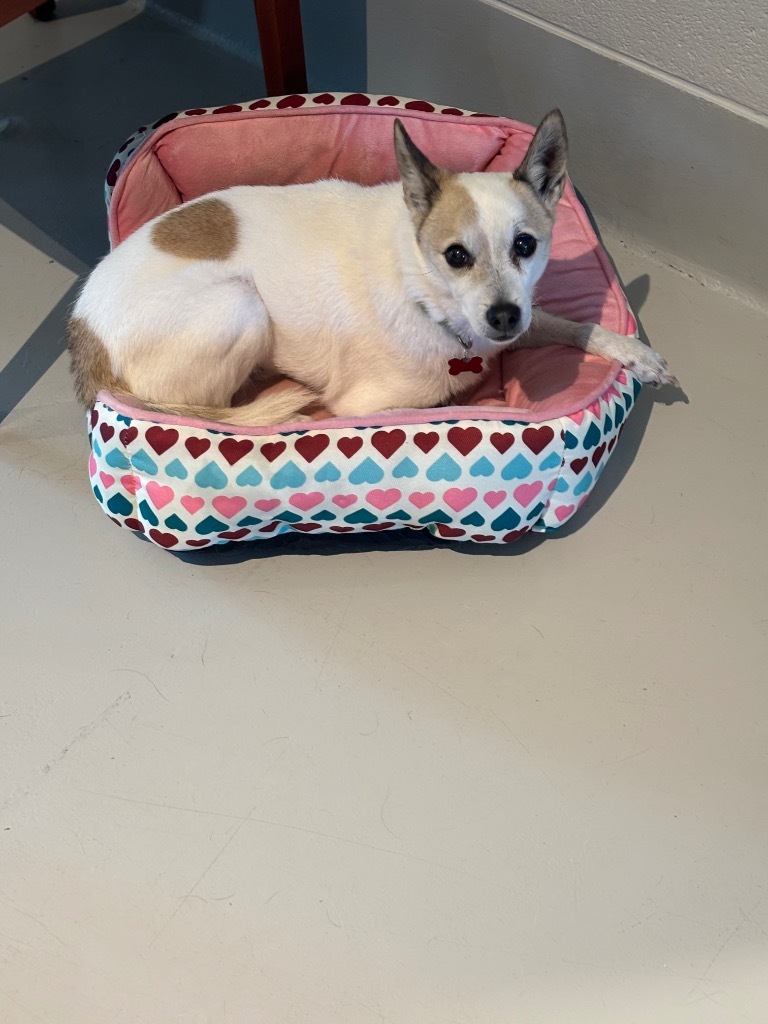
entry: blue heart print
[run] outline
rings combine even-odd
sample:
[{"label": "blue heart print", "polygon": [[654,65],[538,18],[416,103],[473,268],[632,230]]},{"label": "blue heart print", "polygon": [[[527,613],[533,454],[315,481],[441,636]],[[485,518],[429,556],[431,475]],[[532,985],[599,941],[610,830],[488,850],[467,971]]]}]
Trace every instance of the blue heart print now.
[{"label": "blue heart print", "polygon": [[547,470],[559,467],[562,461],[561,455],[557,452],[552,451],[540,464],[539,469],[542,470]]},{"label": "blue heart print", "polygon": [[441,510],[437,510],[422,517],[417,521],[421,524],[439,523],[446,524],[450,524],[453,518]]},{"label": "blue heart print", "polygon": [[[393,469],[393,476],[396,478],[408,477],[409,478],[415,477],[418,473],[418,469],[415,463],[408,457],[406,457]],[[391,516],[386,517],[391,519]]]},{"label": "blue heart print", "polygon": [[[381,481],[384,476],[384,472],[370,457],[366,457],[363,462],[350,473],[349,478],[350,482],[354,484],[369,483],[377,483]],[[352,521],[346,517],[344,521]]]},{"label": "blue heart print", "polygon": [[236,479],[237,486],[257,486],[262,483],[263,478],[260,472],[253,466],[248,466],[240,473]]},{"label": "blue heart print", "polygon": [[585,449],[588,450],[595,447],[601,441],[601,432],[596,423],[592,422],[589,427],[585,435],[583,444]]},{"label": "blue heart print", "polygon": [[209,515],[196,526],[196,533],[203,535],[217,533],[228,530],[228,525],[222,522],[214,517]]},{"label": "blue heart print", "polygon": [[591,473],[587,472],[584,477],[580,480],[574,488],[572,493],[576,496],[579,496],[583,493],[589,490],[593,482],[593,478]]},{"label": "blue heart print", "polygon": [[173,514],[164,521],[164,523],[167,528],[183,532],[187,532],[187,525],[177,514]]},{"label": "blue heart print", "polygon": [[139,472],[149,475],[153,475],[157,474],[158,468],[155,462],[143,448],[139,452],[134,455],[132,460],[133,468]]},{"label": "blue heart print", "polygon": [[333,482],[339,480],[341,476],[341,473],[337,467],[331,462],[326,462],[318,471],[315,475],[314,478],[316,482],[324,482],[328,481]]},{"label": "blue heart print", "polygon": [[351,524],[355,524],[359,523],[368,524],[373,523],[377,521],[377,517],[365,509],[361,509],[344,517],[344,521]]},{"label": "blue heart print", "polygon": [[166,468],[166,472],[168,476],[180,479],[186,479],[188,475],[188,471],[181,461],[176,457]]},{"label": "blue heart print", "polygon": [[523,479],[530,475],[533,467],[529,461],[521,454],[518,455],[502,469],[501,476],[503,480],[518,479]]},{"label": "blue heart print", "polygon": [[426,475],[429,480],[433,482],[444,480],[449,481],[456,481],[461,475],[461,469],[452,457],[444,452],[428,469]]},{"label": "blue heart print", "polygon": [[119,493],[112,496],[107,503],[107,507],[112,514],[127,516],[133,511],[133,504],[122,494]]},{"label": "blue heart print", "polygon": [[491,523],[491,528],[495,531],[504,531],[515,530],[519,525],[521,521],[520,517],[512,508],[508,508]]},{"label": "blue heart print", "polygon": [[155,527],[159,525],[159,520],[154,511],[146,500],[142,500],[139,505],[139,512],[143,520],[145,520],[151,526]]},{"label": "blue heart print", "polygon": [[[110,467],[122,470],[126,470],[131,468],[131,464],[125,454],[120,449],[115,448],[106,455],[106,462]],[[94,441],[94,452],[96,452],[96,444]]]},{"label": "blue heart print", "polygon": [[[209,462],[206,466],[202,467],[195,476],[195,482],[199,487],[204,488],[209,487],[215,489],[220,490],[227,486],[228,481],[226,475],[216,463]],[[223,529],[228,528],[224,525]]]},{"label": "blue heart print", "polygon": [[273,475],[270,481],[271,486],[276,489],[281,489],[290,487],[295,488],[303,486],[306,481],[306,475],[296,465],[293,461],[288,461],[277,473]]},{"label": "blue heart print", "polygon": [[487,457],[483,456],[470,467],[470,475],[474,477],[488,477],[494,474],[494,466]]}]

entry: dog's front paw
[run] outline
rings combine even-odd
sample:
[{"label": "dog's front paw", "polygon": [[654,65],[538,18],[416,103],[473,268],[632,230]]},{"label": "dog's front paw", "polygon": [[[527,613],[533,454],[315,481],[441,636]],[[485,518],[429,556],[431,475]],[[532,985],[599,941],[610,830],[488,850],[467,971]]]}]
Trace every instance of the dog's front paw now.
[{"label": "dog's front paw", "polygon": [[677,378],[670,371],[666,360],[654,350],[639,342],[623,365],[636,375],[641,382],[649,384],[656,388],[661,387],[664,383],[680,389],[680,384]]}]

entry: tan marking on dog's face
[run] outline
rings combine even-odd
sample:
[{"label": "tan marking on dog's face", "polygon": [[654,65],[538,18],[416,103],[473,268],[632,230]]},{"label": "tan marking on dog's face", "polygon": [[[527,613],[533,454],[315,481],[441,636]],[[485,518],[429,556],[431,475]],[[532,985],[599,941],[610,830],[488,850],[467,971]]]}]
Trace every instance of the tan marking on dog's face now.
[{"label": "tan marking on dog's face", "polygon": [[183,205],[169,213],[156,222],[151,233],[152,243],[163,252],[183,258],[195,260],[227,260],[235,250],[238,239],[238,225],[235,213],[227,203],[219,198],[212,197]]},{"label": "tan marking on dog's face", "polygon": [[98,392],[103,389],[112,391],[121,389],[122,385],[113,371],[109,355],[104,344],[98,336],[83,319],[72,316],[67,325],[68,344],[71,358],[71,371],[73,375],[75,390],[78,400],[87,407],[94,405]]},{"label": "tan marking on dog's face", "polygon": [[479,219],[479,213],[474,201],[467,190],[455,176],[446,174],[438,197],[421,227],[418,237],[421,248],[442,252],[453,242],[460,242],[473,234]]}]

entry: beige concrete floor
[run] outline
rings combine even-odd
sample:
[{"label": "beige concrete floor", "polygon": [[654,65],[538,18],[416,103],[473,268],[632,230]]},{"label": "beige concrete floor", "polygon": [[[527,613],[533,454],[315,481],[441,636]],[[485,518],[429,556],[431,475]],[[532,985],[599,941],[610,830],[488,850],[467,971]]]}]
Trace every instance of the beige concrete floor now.
[{"label": "beige concrete floor", "polygon": [[[0,427],[0,1020],[5,1024],[511,1024],[724,1024],[768,1020],[768,571],[765,380],[768,318],[606,238],[654,345],[667,355],[690,393],[690,405],[643,397],[592,502],[569,534],[496,557],[447,548],[388,550],[340,545],[332,557],[315,556],[310,542],[270,557],[185,563],[113,527],[88,492],[84,418],[73,401],[64,358],[58,360]],[[78,266],[6,228],[0,231],[0,369],[51,314],[74,280]],[[16,28],[0,33],[0,63],[20,44]],[[41,47],[42,25],[22,28]]]}]

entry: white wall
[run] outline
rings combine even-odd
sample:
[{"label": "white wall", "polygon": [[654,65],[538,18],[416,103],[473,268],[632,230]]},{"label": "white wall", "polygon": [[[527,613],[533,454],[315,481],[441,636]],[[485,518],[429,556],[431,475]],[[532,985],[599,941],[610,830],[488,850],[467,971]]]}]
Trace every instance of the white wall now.
[{"label": "white wall", "polygon": [[499,0],[500,5],[525,12],[616,52],[647,64],[656,69],[762,114],[768,116],[768,3],[763,0],[633,0],[618,3],[614,0],[587,0],[578,4],[565,0],[518,0],[514,5]]},{"label": "white wall", "polygon": [[[768,204],[768,114],[753,112],[724,93],[716,94],[592,41],[495,0],[368,0],[368,87],[370,92],[406,95],[536,123],[551,107],[560,106],[567,120],[570,140],[569,170],[601,225],[612,228],[626,243],[654,253],[657,259],[738,292],[765,306],[768,299]],[[715,68],[723,49],[709,36],[694,64],[717,86]],[[672,4],[676,0],[579,0],[583,3],[627,5],[626,18],[639,18],[655,4]],[[650,29],[633,41],[637,53],[643,41],[661,48],[678,44],[668,39],[652,39]],[[566,0],[521,0],[532,6],[561,6],[567,11]],[[719,87],[735,95],[734,78],[723,77]],[[749,86],[766,93],[765,72]],[[691,57],[681,46],[679,61]],[[571,21],[588,15],[570,12]],[[712,0],[697,0],[703,10]],[[689,7],[695,0],[678,0]]]}]

